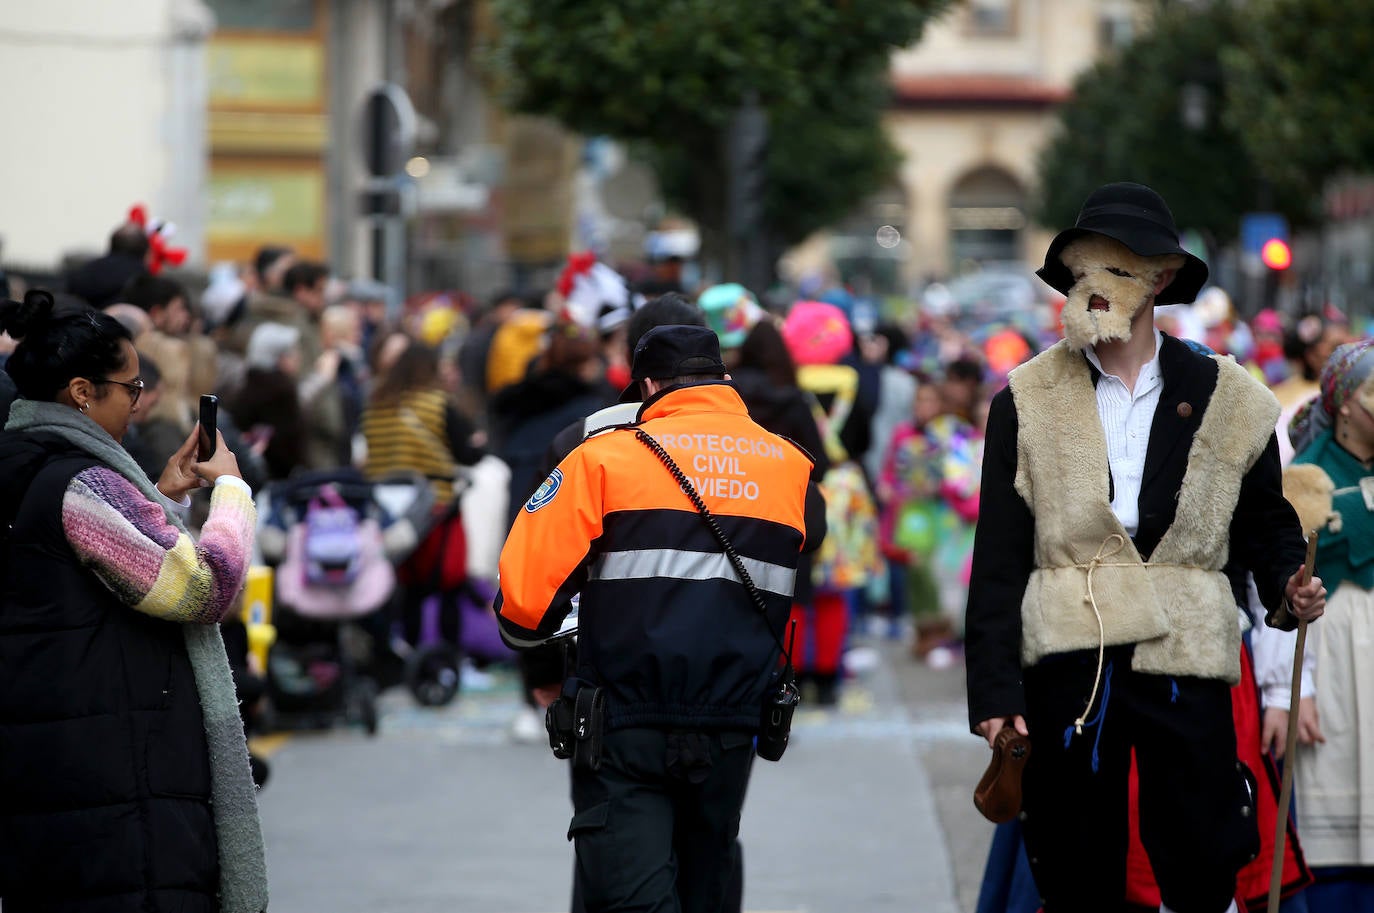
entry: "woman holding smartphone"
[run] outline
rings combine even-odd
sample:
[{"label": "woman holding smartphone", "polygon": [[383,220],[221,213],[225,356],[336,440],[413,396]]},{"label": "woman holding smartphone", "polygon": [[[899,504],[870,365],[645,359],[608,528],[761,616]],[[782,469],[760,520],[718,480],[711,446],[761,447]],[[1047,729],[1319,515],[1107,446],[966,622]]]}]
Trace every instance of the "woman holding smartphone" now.
[{"label": "woman holding smartphone", "polygon": [[[54,313],[51,294],[38,290],[0,305],[0,330],[21,341],[4,367],[19,391],[0,440],[0,774],[0,903],[8,913],[42,910],[174,909],[188,913],[260,913],[267,903],[263,845],[244,738],[218,623],[230,612],[247,573],[255,519],[254,503],[222,438],[210,460],[197,463],[195,431],[170,458],[155,485],[120,445],[143,391],[137,356],[127,331],[108,315],[88,310]],[[191,489],[212,485],[210,513],[197,543],[181,522]]]}]

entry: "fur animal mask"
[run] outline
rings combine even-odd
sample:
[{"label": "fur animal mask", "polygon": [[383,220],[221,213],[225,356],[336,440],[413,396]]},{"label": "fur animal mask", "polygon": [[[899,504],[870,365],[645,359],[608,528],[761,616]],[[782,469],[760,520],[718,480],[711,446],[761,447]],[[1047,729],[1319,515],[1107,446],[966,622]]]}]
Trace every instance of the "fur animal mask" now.
[{"label": "fur animal mask", "polygon": [[1062,314],[1065,335],[1075,347],[1086,348],[1103,341],[1130,340],[1134,316],[1144,307],[1152,306],[1157,282],[1164,271],[1181,267],[1186,259],[1177,253],[1145,258],[1137,255],[1123,244],[1104,235],[1090,234],[1073,241],[1061,252],[1060,259],[1074,277]]}]

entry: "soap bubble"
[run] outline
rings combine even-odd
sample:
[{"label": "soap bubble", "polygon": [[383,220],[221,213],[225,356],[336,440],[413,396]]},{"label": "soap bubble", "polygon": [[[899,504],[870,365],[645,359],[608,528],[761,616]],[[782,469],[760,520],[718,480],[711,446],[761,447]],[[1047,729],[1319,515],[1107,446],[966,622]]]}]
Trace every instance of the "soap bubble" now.
[{"label": "soap bubble", "polygon": [[894,248],[901,242],[901,235],[898,229],[890,225],[884,225],[877,230],[876,235],[876,241],[881,247],[889,249]]}]

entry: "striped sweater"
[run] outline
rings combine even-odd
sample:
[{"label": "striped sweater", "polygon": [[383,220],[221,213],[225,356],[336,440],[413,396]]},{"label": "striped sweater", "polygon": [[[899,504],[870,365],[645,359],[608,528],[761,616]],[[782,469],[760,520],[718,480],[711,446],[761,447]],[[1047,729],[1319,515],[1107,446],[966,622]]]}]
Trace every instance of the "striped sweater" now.
[{"label": "striped sweater", "polygon": [[449,414],[450,408],[446,394],[438,390],[416,390],[405,392],[396,402],[372,403],[363,413],[360,426],[367,445],[366,476],[374,480],[395,472],[416,471],[430,480],[437,504],[445,505],[452,501],[456,463],[450,443]]},{"label": "striped sweater", "polygon": [[245,485],[229,480],[214,486],[210,512],[198,543],[168,522],[162,506],[152,502],[121,474],[102,466],[93,466],[77,474],[69,483],[63,498],[62,521],[65,534],[81,563],[95,572],[121,602],[140,612],[169,621],[216,624],[229,614],[243,585],[250,560],[257,509]]}]

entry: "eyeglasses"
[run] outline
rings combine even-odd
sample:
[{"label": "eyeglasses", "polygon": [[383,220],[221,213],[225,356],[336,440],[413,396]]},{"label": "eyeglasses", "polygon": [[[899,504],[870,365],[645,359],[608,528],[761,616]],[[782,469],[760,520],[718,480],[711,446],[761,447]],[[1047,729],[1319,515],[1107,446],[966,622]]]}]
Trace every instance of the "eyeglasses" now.
[{"label": "eyeglasses", "polygon": [[107,378],[90,378],[94,383],[109,383],[116,384],[125,388],[130,391],[131,407],[137,404],[146,385],[142,379],[137,379],[131,382],[123,382],[114,380]]}]

